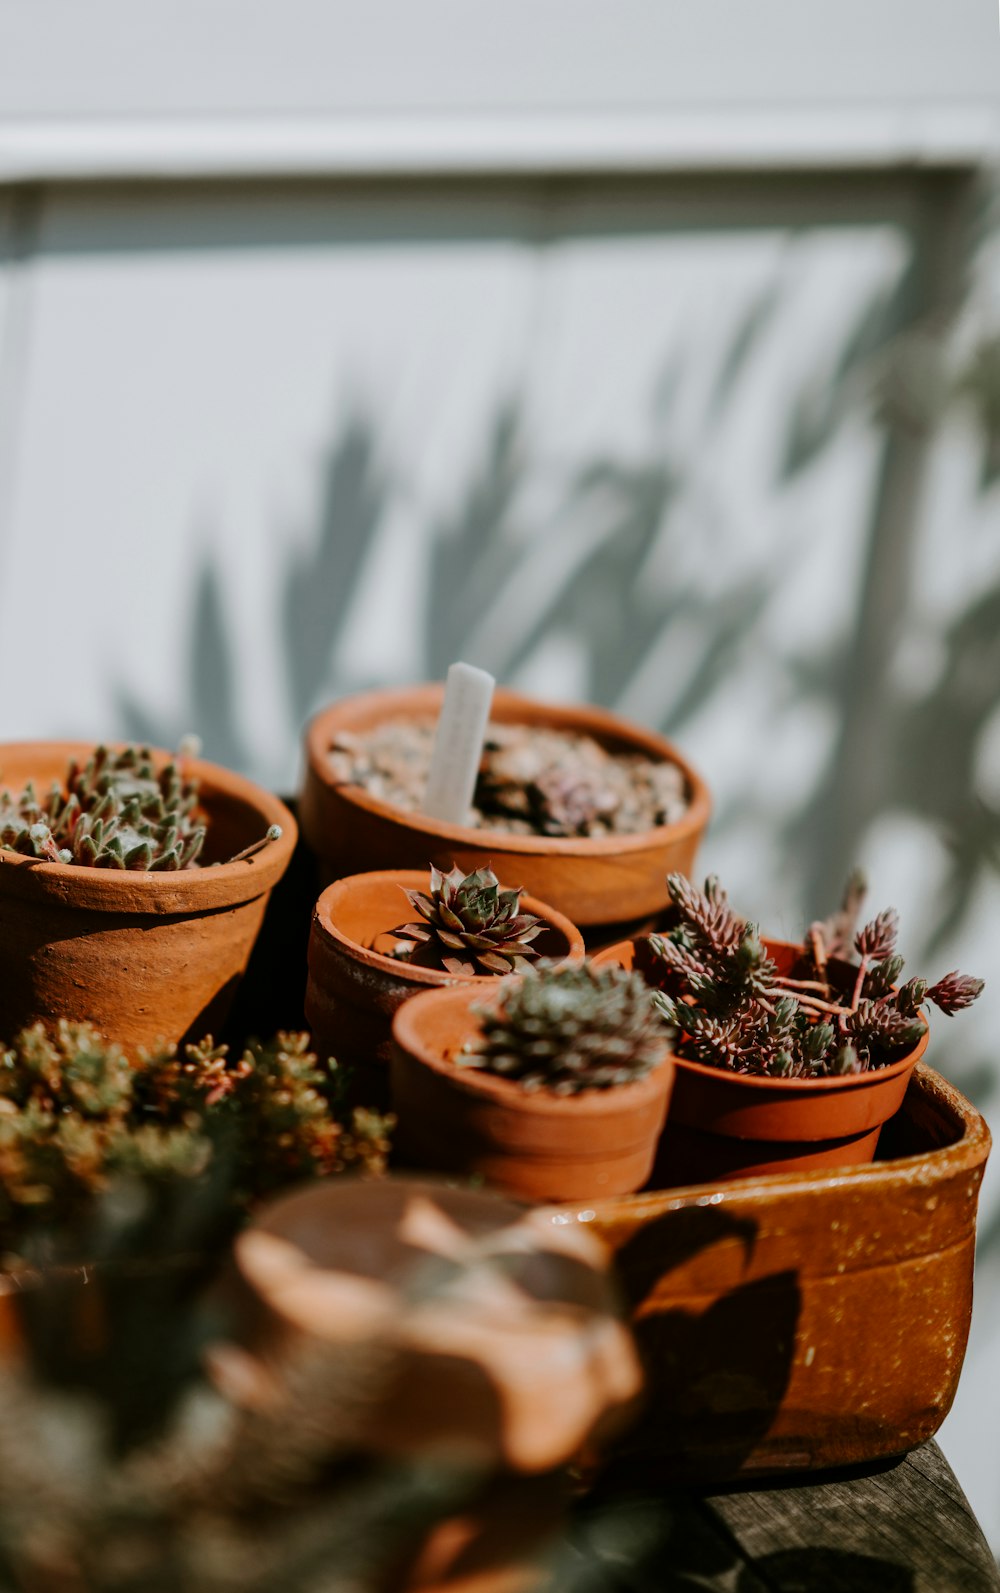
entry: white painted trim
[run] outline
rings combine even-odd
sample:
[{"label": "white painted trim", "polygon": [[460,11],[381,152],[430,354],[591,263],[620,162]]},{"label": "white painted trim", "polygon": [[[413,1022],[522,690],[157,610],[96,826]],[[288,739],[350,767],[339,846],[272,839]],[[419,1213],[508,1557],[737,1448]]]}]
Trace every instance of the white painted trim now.
[{"label": "white painted trim", "polygon": [[879,169],[903,166],[978,165],[1000,157],[1000,106],[982,103],[876,109],[825,106],[818,110],[579,115],[409,116],[136,120],[49,120],[0,122],[0,183],[89,180],[478,174],[489,175],[635,171]]}]

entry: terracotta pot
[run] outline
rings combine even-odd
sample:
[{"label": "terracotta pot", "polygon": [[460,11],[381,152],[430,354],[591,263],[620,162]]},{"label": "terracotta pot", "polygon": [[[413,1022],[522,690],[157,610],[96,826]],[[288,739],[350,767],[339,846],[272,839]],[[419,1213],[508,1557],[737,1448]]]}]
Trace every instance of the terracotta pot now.
[{"label": "terracotta pot", "polygon": [[688,784],[690,805],[680,821],[635,834],[591,839],[524,836],[439,822],[387,803],[357,787],[336,783],[326,757],[335,736],[342,731],[361,732],[391,717],[437,718],[444,693],[441,684],[397,689],[376,691],[344,699],[319,713],[306,729],[306,775],[299,808],[304,836],[318,856],[326,879],[366,870],[460,866],[466,872],[490,862],[502,878],[516,880],[530,895],[550,903],[583,929],[590,944],[610,938],[602,926],[651,923],[669,904],[664,877],[673,870],[689,873],[711,809],[708,790],[696,772],[664,737],[595,707],[550,705],[498,688],[490,714],[494,722],[539,725],[588,733],[607,748],[671,761],[681,767]]},{"label": "terracotta pot", "polygon": [[[253,946],[271,890],[288,865],[296,840],[295,821],[282,802],[246,779],[211,763],[188,759],[187,766],[201,781],[201,804],[210,820],[204,859],[227,858],[263,836],[270,824],[280,824],[283,836],[246,861],[172,872],[125,871],[41,862],[0,848],[0,956],[5,976],[0,1031],[7,1038],[34,1021],[88,1021],[128,1050],[219,1032]],[[17,792],[31,779],[40,790],[63,778],[70,759],[84,760],[94,749],[87,743],[42,742],[0,745],[0,785]]]},{"label": "terracotta pot", "polygon": [[[673,1056],[676,1070],[670,1117],[658,1149],[654,1182],[658,1187],[778,1172],[860,1165],[872,1162],[882,1127],[901,1107],[915,1063],[925,1054],[927,1029],[917,1045],[896,1063],[868,1073],[811,1080],[745,1076]],[[594,959],[599,964],[615,963],[650,974],[651,960],[643,942],[632,939],[606,949]],[[804,948],[793,943],[765,940],[766,947],[782,972],[790,972]]]},{"label": "terracotta pot", "polygon": [[[415,917],[403,888],[427,891],[428,875],[426,871],[389,871],[349,876],[328,887],[319,898],[314,911],[308,956],[309,972],[305,1006],[306,1020],[318,1053],[367,1070],[374,1086],[381,1072],[387,1087],[392,1016],[405,999],[426,989],[468,984],[485,993],[496,983],[496,976],[466,976],[408,965],[386,954],[396,940],[389,931]],[[522,896],[520,909],[545,921],[546,928],[532,944],[540,955],[559,960],[580,959],[585,952],[581,934],[569,920],[534,898]]]},{"label": "terracotta pot", "polygon": [[673,1074],[665,1044],[664,1062],[637,1083],[565,1096],[543,1090],[525,1091],[517,1082],[455,1065],[455,1057],[478,1031],[472,1007],[484,1000],[480,990],[467,987],[426,992],[401,1006],[393,1019],[392,1097],[397,1119],[395,1142],[401,1157],[410,1165],[446,1172],[476,1175],[516,1195],[539,1201],[586,1199],[635,1191],[648,1179],[666,1111]]}]

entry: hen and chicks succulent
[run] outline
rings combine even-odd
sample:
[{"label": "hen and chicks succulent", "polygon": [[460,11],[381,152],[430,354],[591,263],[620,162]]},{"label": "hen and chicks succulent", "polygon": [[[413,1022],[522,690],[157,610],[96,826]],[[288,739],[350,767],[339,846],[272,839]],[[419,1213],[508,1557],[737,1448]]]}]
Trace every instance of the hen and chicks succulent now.
[{"label": "hen and chicks succulent", "polygon": [[668,1050],[663,1026],[651,1003],[643,977],[614,966],[598,966],[586,961],[552,966],[544,963],[507,988],[498,1004],[476,1007],[482,1033],[458,1058],[460,1064],[514,1080],[527,1090],[545,1089],[561,1096],[588,1090],[601,1090],[638,1081],[662,1062]]},{"label": "hen and chicks succulent", "polygon": [[681,874],[671,874],[666,882],[678,920],[666,934],[650,936],[654,1006],[678,1037],[677,1053],[687,1059],[745,1074],[808,1078],[861,1073],[888,1065],[917,1044],[927,1027],[919,1009],[928,1000],[949,1015],[974,1002],[984,982],[952,972],[933,985],[918,977],[899,983],[904,961],[896,951],[899,918],[891,908],[854,932],[865,889],[861,876],[852,876],[840,911],[829,920],[811,925],[802,959],[789,973],[782,973],[762,942],[757,926],[737,917],[715,877],[700,891]]},{"label": "hen and chicks succulent", "polygon": [[[198,807],[198,780],[184,772],[182,758],[158,766],[150,748],[130,745],[116,752],[99,745],[84,766],[71,760],[63,782],[54,781],[46,795],[38,796],[31,781],[19,794],[0,789],[0,846],[39,860],[92,867],[141,871],[170,871],[197,867],[208,830]],[[271,826],[264,840],[278,839],[281,827]]]},{"label": "hen and chicks succulent", "polygon": [[391,932],[401,938],[393,954],[401,959],[423,967],[438,968],[457,975],[503,975],[525,970],[537,954],[531,944],[545,926],[535,915],[520,912],[520,888],[503,888],[492,868],[480,868],[466,875],[456,866],[445,874],[431,865],[429,893],[403,888],[410,903],[420,916],[419,920],[399,926]]}]

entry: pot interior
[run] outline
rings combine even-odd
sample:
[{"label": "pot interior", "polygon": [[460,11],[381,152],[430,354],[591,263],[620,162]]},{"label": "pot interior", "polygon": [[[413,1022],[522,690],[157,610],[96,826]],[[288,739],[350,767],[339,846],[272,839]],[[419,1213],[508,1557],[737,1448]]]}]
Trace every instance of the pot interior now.
[{"label": "pot interior", "polygon": [[[334,925],[340,934],[356,944],[385,956],[391,956],[399,939],[391,931],[408,923],[420,921],[420,915],[407,898],[404,887],[429,894],[429,874],[417,871],[399,871],[355,876],[338,882],[331,888],[325,905],[328,922]],[[572,949],[569,935],[558,925],[547,920],[542,931],[531,944],[540,957],[563,960]],[[530,898],[522,898],[521,910],[544,917],[544,905]],[[501,876],[501,885],[509,883]]]}]

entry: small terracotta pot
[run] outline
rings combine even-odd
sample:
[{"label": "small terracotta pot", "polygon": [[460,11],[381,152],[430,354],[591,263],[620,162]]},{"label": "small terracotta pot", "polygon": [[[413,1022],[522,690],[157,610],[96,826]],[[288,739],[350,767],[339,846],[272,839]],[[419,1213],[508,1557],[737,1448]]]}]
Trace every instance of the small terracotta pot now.
[{"label": "small terracotta pot", "polygon": [[[315,906],[309,948],[309,974],[305,1005],[306,1019],[318,1054],[369,1070],[374,1085],[380,1072],[387,1086],[391,1046],[391,1019],[403,1001],[421,991],[464,983],[486,992],[496,983],[496,976],[468,976],[409,965],[387,955],[396,938],[389,932],[415,916],[403,889],[427,891],[428,871],[387,871],[349,876],[326,888]],[[582,936],[571,922],[544,903],[522,895],[521,910],[544,920],[546,927],[532,944],[542,957],[577,960],[585,954]]]},{"label": "small terracotta pot", "polygon": [[[860,1165],[872,1162],[882,1127],[900,1108],[915,1064],[925,1054],[927,1029],[917,1045],[896,1063],[867,1073],[810,1080],[746,1076],[675,1057],[676,1074],[670,1119],[659,1146],[654,1181],[657,1188],[777,1172]],[[632,939],[606,949],[594,959],[599,964],[613,963],[650,974],[650,957],[642,941]],[[781,972],[789,973],[804,952],[802,945],[766,939],[765,946]]]},{"label": "small terracotta pot", "polygon": [[402,689],[373,691],[341,700],[315,716],[306,732],[306,775],[299,809],[304,834],[319,859],[326,880],[365,870],[460,866],[465,873],[490,862],[504,879],[516,879],[530,895],[550,903],[583,929],[590,945],[610,938],[600,926],[624,925],[650,923],[670,904],[664,880],[669,871],[689,873],[710,812],[709,791],[697,773],[664,737],[594,707],[547,704],[498,688],[490,711],[493,722],[527,724],[586,733],[613,751],[637,753],[678,764],[687,782],[690,806],[678,822],[635,834],[588,839],[527,836],[443,823],[389,804],[358,787],[335,782],[327,755],[337,733],[360,733],[389,718],[437,718],[444,694],[441,684]]},{"label": "small terracotta pot", "polygon": [[[479,1030],[471,1008],[484,1000],[482,992],[469,986],[427,992],[400,1006],[393,1021],[392,1096],[397,1119],[396,1142],[400,1155],[409,1165],[480,1177],[512,1193],[538,1201],[585,1199],[634,1192],[649,1178],[674,1075],[665,1043],[663,1063],[636,1083],[566,1096],[543,1090],[527,1091],[514,1081],[456,1065],[455,1058]],[[506,980],[490,999],[499,999]]]},{"label": "small terracotta pot", "polygon": [[[263,837],[271,824],[281,825],[282,836],[245,861],[168,872],[126,871],[42,862],[0,848],[0,961],[5,975],[0,1030],[7,1039],[33,1021],[88,1021],[128,1051],[219,1032],[257,936],[271,889],[282,876],[295,846],[297,824],[283,803],[248,780],[212,763],[187,759],[187,766],[201,783],[200,803],[209,818],[204,860],[228,857]],[[42,742],[0,745],[0,786],[19,792],[32,779],[40,791],[63,779],[70,759],[85,760],[94,750],[88,743]]]}]

